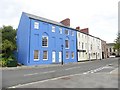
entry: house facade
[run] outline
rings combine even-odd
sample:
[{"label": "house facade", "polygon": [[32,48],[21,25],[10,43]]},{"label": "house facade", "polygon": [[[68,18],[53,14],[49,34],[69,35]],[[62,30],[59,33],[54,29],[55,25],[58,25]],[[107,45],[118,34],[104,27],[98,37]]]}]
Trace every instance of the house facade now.
[{"label": "house facade", "polygon": [[77,52],[76,54],[77,49],[76,44],[77,37],[77,32],[76,30],[64,25],[61,23],[50,20],[40,17],[26,13],[23,12],[22,14],[18,28],[17,34],[17,38],[18,56],[18,63],[20,63],[26,65],[34,65],[45,64],[60,63],[64,63],[77,62]]},{"label": "house facade", "polygon": [[75,28],[78,30],[77,35],[77,47],[78,57],[78,61],[90,60],[97,59],[102,59],[102,52],[101,39],[100,39],[89,34],[88,28],[84,29],[80,29],[79,27]]}]

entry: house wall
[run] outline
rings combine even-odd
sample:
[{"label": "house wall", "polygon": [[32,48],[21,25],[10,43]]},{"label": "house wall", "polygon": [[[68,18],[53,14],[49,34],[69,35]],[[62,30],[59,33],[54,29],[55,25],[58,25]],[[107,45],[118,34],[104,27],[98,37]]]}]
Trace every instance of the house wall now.
[{"label": "house wall", "polygon": [[[64,63],[77,62],[76,49],[76,36],[77,32],[74,30],[58,26],[50,23],[44,22],[38,20],[30,19],[26,18],[28,19],[21,19],[20,26],[19,24],[18,37],[18,49],[19,55],[18,59],[20,63],[27,65],[33,65],[48,64],[57,63],[61,63],[61,61],[59,61],[59,53],[60,51],[63,52],[63,61]],[[47,35],[48,37],[48,47],[42,47],[42,36],[44,36]],[[39,50],[39,60],[34,60],[34,50]],[[46,50],[48,51],[48,58],[47,60],[43,60],[43,51]],[[65,46],[65,40],[68,39],[69,41],[69,49],[66,49]],[[34,22],[40,23],[39,24],[39,29],[36,30],[34,27]],[[55,62],[52,61],[52,51],[55,51]],[[66,59],[66,52],[70,53],[69,54],[69,59]],[[52,32],[52,26],[55,26],[55,32]],[[67,30],[69,31],[69,35],[67,35],[65,34],[65,30]],[[60,34],[59,29],[60,28],[62,28],[62,34]],[[74,58],[72,58],[72,52],[74,52]],[[71,32],[75,33],[74,34],[72,37]],[[27,16],[21,16],[24,18]],[[61,46],[61,45],[63,45],[63,50]],[[29,24],[28,25],[28,26],[25,25]]]},{"label": "house wall", "polygon": [[[80,32],[77,32],[77,41],[78,55],[78,61],[88,60],[88,54],[87,56],[88,52],[87,54],[88,50],[88,43],[87,45],[88,42],[87,37],[88,39],[88,35],[85,34]],[[83,43],[83,47],[82,45]]]},{"label": "house wall", "polygon": [[[78,56],[78,61],[90,60],[97,59],[102,59],[102,51],[101,44],[101,40],[97,38],[87,34],[82,33],[78,31],[77,34],[77,42]],[[84,48],[82,48],[82,43],[84,43]],[[84,49],[84,53],[83,51]]]},{"label": "house wall", "polygon": [[30,31],[29,33],[30,29],[30,20],[23,12],[22,14],[18,28],[17,33],[17,45],[18,57],[17,61],[18,59],[18,63],[25,64],[27,64],[29,60],[29,43]]}]

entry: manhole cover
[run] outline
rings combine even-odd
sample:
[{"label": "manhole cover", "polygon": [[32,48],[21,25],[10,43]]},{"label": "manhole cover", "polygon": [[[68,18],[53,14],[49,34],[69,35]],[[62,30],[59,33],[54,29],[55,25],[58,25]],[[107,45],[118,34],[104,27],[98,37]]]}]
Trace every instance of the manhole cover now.
[{"label": "manhole cover", "polygon": [[64,77],[60,79],[66,80],[69,80],[71,78],[69,77]]}]

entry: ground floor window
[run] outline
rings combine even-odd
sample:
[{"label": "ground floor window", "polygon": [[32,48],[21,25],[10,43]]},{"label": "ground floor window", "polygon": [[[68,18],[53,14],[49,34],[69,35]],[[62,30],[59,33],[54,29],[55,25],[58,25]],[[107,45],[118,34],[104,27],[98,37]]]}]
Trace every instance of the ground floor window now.
[{"label": "ground floor window", "polygon": [[43,60],[48,60],[48,51],[43,51]]},{"label": "ground floor window", "polygon": [[69,59],[69,52],[66,52],[66,59]]},{"label": "ground floor window", "polygon": [[38,61],[39,59],[39,50],[34,50],[34,61]]},{"label": "ground floor window", "polygon": [[74,59],[74,52],[70,53],[72,54],[72,59]]}]

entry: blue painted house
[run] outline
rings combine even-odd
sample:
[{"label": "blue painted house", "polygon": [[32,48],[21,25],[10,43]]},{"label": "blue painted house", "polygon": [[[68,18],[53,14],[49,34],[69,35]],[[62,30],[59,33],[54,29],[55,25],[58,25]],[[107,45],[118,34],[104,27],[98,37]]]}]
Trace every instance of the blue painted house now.
[{"label": "blue painted house", "polygon": [[17,38],[18,56],[18,63],[20,63],[26,65],[35,65],[46,64],[59,63],[63,62],[64,63],[77,62],[77,46],[76,48],[77,31],[74,29],[64,25],[58,22],[57,22],[50,20],[37,16],[23,12],[19,23],[17,34]]}]

